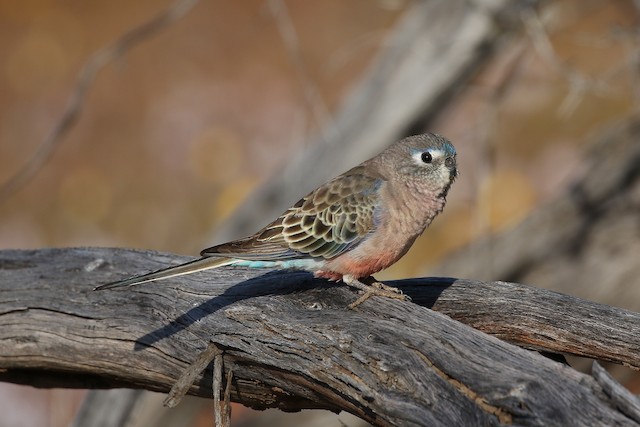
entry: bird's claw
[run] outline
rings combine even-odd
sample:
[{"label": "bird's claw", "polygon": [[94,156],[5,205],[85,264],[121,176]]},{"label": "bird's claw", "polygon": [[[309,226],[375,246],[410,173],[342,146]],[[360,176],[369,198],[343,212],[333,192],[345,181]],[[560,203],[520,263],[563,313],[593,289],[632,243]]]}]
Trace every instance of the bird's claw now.
[{"label": "bird's claw", "polygon": [[373,296],[378,296],[405,301],[411,301],[411,298],[403,293],[402,291],[396,288],[385,285],[379,282],[374,282],[369,285],[369,289],[365,290],[363,294],[353,303],[349,304],[348,308],[353,309],[361,304],[368,299]]},{"label": "bird's claw", "polygon": [[370,286],[388,292],[396,293],[397,294],[404,295],[402,291],[399,289],[394,287],[388,286],[383,283],[379,282],[374,282],[370,284]]}]

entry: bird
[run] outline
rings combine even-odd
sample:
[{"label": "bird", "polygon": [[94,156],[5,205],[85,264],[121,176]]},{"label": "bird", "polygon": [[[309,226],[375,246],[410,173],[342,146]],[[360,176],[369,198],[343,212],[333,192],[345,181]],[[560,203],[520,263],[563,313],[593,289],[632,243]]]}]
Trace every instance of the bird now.
[{"label": "bird", "polygon": [[315,189],[297,202],[276,219],[251,236],[221,244],[202,250],[199,258],[190,262],[118,281],[97,286],[95,290],[122,288],[179,276],[229,265],[254,268],[276,268],[302,270],[313,273],[315,277],[341,282],[364,292],[349,308],[353,309],[372,296],[409,300],[401,291],[377,281],[372,275],[390,266],[400,259],[443,209],[448,192],[458,173],[455,147],[444,137],[434,133],[425,133],[404,138],[392,144],[383,151]]}]

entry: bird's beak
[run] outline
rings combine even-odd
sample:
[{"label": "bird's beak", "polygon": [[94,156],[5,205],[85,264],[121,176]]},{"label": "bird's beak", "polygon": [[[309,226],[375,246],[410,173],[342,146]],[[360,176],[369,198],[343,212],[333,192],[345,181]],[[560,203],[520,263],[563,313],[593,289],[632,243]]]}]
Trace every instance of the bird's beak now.
[{"label": "bird's beak", "polygon": [[447,157],[445,160],[445,166],[449,169],[452,181],[458,176],[458,172],[455,158],[453,157]]}]

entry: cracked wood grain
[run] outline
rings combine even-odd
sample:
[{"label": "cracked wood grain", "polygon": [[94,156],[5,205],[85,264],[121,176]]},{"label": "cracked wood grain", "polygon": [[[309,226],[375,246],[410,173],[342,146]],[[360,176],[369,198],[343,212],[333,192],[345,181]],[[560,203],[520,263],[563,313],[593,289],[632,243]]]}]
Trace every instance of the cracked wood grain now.
[{"label": "cracked wood grain", "polygon": [[435,365],[431,360],[418,349],[413,349],[427,365],[435,371],[439,376],[447,381],[461,393],[472,400],[484,411],[497,417],[500,423],[505,424],[512,424],[513,420],[510,414],[498,407],[490,405],[483,397],[458,380],[455,379]]},{"label": "cracked wood grain", "polygon": [[[591,376],[473,329],[427,307],[434,308],[509,341],[557,351],[577,351],[638,367],[640,321],[638,314],[523,285],[446,279],[419,279],[391,282],[412,297],[415,303],[374,298],[352,311],[345,307],[358,296],[345,286],[316,279],[301,272],[253,271],[232,267],[118,291],[92,292],[94,285],[184,260],[180,256],[131,250],[91,248],[24,251],[0,251],[0,379],[42,387],[139,388],[167,392],[211,341],[222,350],[224,367],[233,371],[230,399],[257,408],[276,407],[287,410],[314,408],[348,411],[375,425],[638,425],[630,412],[635,398],[614,382],[615,394]],[[191,394],[212,398],[212,367],[211,363],[187,391]]]}]

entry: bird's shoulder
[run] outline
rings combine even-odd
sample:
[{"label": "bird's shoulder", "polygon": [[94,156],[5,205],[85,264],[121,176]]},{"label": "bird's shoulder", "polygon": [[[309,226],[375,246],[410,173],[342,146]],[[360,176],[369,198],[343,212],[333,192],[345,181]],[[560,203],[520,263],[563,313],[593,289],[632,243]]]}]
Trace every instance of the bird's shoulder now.
[{"label": "bird's shoulder", "polygon": [[348,171],[319,187],[301,199],[285,214],[293,212],[304,214],[308,213],[312,214],[330,210],[345,209],[349,210],[356,207],[360,203],[370,203],[378,197],[379,190],[386,180],[381,175],[362,166],[358,166]]}]

